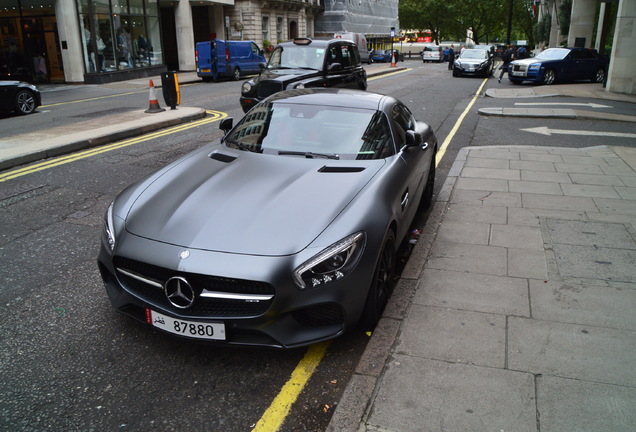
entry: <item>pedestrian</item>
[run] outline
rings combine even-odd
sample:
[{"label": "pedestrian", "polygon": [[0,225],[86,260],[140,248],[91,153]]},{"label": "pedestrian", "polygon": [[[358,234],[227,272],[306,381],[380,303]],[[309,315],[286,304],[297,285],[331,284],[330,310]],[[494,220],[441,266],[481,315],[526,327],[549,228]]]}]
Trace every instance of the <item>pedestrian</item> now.
[{"label": "pedestrian", "polygon": [[501,72],[498,81],[500,83],[504,73],[508,71],[508,67],[511,61],[514,60],[515,56],[514,45],[510,44],[506,50],[503,55],[503,62],[501,66]]},{"label": "pedestrian", "polygon": [[455,57],[454,46],[455,45],[451,45],[450,49],[449,47],[448,58],[448,70],[453,70]]},{"label": "pedestrian", "polygon": [[445,48],[444,51],[444,56],[443,61],[446,62],[448,61],[449,48]]}]

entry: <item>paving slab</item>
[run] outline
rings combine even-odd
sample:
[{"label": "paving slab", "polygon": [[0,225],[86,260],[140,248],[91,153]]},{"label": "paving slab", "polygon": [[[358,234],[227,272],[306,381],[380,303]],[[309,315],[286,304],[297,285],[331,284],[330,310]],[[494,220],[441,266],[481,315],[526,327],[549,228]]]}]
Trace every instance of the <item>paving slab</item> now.
[{"label": "paving slab", "polygon": [[464,271],[481,274],[500,275],[507,275],[507,250],[501,247],[474,245],[440,241],[436,241],[432,248],[430,256],[427,264],[427,268],[446,270]]},{"label": "paving slab", "polygon": [[529,296],[532,300],[532,313],[534,318],[540,320],[586,325],[601,326],[636,331],[636,284],[630,288],[621,288],[597,284],[584,283],[571,279],[542,280],[529,280]]},{"label": "paving slab", "polygon": [[372,410],[366,423],[366,431],[435,432],[460,431],[495,431],[538,432],[537,427],[534,378],[531,374],[499,369],[451,363],[396,354],[389,362]]},{"label": "paving slab", "polygon": [[508,318],[508,369],[531,373],[636,387],[636,368],[624,366],[632,364],[636,356],[636,332],[588,325],[572,324],[513,317]]},{"label": "paving slab", "polygon": [[528,281],[524,278],[515,278],[478,274],[471,274],[464,272],[426,268],[422,274],[421,280],[413,299],[414,304],[475,311],[496,314],[522,316],[530,317],[530,307],[528,291]]},{"label": "paving slab", "polygon": [[542,431],[563,432],[633,431],[636,425],[636,388],[613,385],[547,376],[538,376],[537,381],[537,402],[540,421]]}]

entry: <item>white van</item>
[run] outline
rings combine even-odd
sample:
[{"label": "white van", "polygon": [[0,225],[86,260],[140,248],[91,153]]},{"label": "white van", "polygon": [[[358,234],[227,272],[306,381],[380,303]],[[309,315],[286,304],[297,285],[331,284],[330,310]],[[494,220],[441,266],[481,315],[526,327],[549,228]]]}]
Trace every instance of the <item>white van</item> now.
[{"label": "white van", "polygon": [[369,64],[372,62],[370,54],[367,45],[366,35],[360,33],[344,32],[334,34],[334,38],[340,38],[350,40],[354,42],[357,46],[360,57],[361,62]]}]

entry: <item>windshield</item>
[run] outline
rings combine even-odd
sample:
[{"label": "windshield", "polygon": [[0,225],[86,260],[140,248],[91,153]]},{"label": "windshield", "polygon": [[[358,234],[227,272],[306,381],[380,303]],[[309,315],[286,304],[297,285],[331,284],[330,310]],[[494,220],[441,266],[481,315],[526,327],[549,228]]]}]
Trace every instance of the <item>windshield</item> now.
[{"label": "windshield", "polygon": [[480,50],[476,50],[466,49],[460,56],[460,58],[465,59],[479,59],[483,60],[488,58],[488,54],[487,51]]},{"label": "windshield", "polygon": [[282,102],[264,102],[252,109],[237,125],[226,138],[226,145],[248,151],[285,156],[302,156],[310,158],[349,159],[378,159],[386,157],[394,153],[390,130],[386,117],[381,112],[373,110],[325,106],[294,104]]},{"label": "windshield", "polygon": [[565,58],[570,52],[570,50],[557,48],[552,48],[543,51],[534,58],[540,60],[560,60]]},{"label": "windshield", "polygon": [[273,53],[267,66],[268,69],[291,68],[307,68],[311,69],[322,70],[325,54],[325,49],[309,46],[293,45],[283,47],[279,45]]}]

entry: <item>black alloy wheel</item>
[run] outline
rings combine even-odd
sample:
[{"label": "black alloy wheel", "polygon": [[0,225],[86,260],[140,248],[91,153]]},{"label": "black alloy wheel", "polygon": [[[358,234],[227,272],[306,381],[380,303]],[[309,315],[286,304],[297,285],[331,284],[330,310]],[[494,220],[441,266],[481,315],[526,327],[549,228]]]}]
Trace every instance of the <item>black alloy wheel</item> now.
[{"label": "black alloy wheel", "polygon": [[435,153],[433,154],[425,188],[423,192],[420,204],[420,209],[427,210],[432,204],[435,182],[436,166],[435,168],[436,157]]},{"label": "black alloy wheel", "polygon": [[604,82],[605,78],[605,69],[603,68],[599,68],[596,72],[593,78],[592,77],[592,82],[596,83],[600,83]]},{"label": "black alloy wheel", "polygon": [[375,268],[374,275],[366,302],[364,311],[360,323],[367,330],[373,330],[380,319],[383,311],[393,291],[395,280],[396,264],[395,241],[395,235],[390,228],[383,242],[383,246]]},{"label": "black alloy wheel", "polygon": [[35,111],[36,106],[35,98],[32,92],[26,89],[22,89],[17,92],[15,99],[15,105],[14,109],[17,114],[24,115],[29,114]]},{"label": "black alloy wheel", "polygon": [[240,75],[240,70],[237,66],[233,71],[233,77],[234,81],[236,81],[240,80],[241,74]]}]

